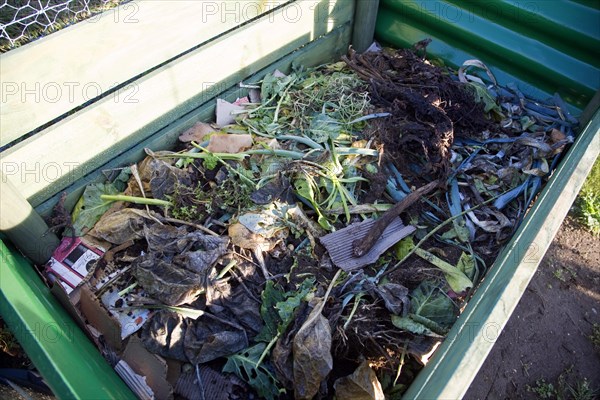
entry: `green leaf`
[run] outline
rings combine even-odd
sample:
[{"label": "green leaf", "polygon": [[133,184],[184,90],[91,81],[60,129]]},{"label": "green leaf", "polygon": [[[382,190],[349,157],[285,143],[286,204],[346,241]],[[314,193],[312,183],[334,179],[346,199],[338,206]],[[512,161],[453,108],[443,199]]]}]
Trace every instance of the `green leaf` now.
[{"label": "green leaf", "polygon": [[282,301],[285,299],[284,292],[276,288],[273,280],[268,280],[261,296],[262,301],[260,310],[262,319],[266,323],[255,339],[257,341],[270,342],[277,334],[277,328],[280,321],[279,313],[276,309],[277,303]]},{"label": "green leaf", "polygon": [[320,210],[320,207],[315,197],[314,181],[305,174],[304,174],[299,178],[294,181],[295,193],[299,196],[305,199],[310,203],[317,214],[318,222],[320,226],[327,230],[331,230],[332,227],[328,220],[323,216]]},{"label": "green leaf", "polygon": [[82,236],[89,231],[106,211],[111,207],[112,201],[105,201],[101,199],[100,195],[116,195],[118,192],[112,184],[97,183],[99,184],[92,184],[87,186],[81,198],[78,202],[72,214],[73,226],[76,236]]},{"label": "green leaf", "polygon": [[455,306],[451,299],[435,285],[429,282],[424,281],[410,293],[411,301],[411,313],[426,318],[444,327],[450,327],[454,322],[456,318],[455,313]]},{"label": "green leaf", "polygon": [[335,140],[339,136],[341,132],[342,126],[338,121],[332,118],[325,114],[320,114],[312,119],[310,126],[310,135],[312,139],[316,142],[321,144],[326,142],[331,139],[331,140]]},{"label": "green leaf", "polygon": [[204,167],[205,168],[209,170],[213,170],[217,167],[219,159],[214,155],[212,153],[206,152],[207,156],[204,158],[202,163]]},{"label": "green leaf", "polygon": [[493,110],[496,114],[502,115],[501,109],[496,103],[494,99],[490,94],[484,85],[474,82],[469,82],[466,87],[468,87],[472,92],[476,101],[484,104],[484,112],[488,113]]},{"label": "green leaf", "polygon": [[457,218],[452,221],[454,228],[455,233],[456,233],[459,240],[464,243],[469,243],[470,233],[463,218]]},{"label": "green leaf", "polygon": [[409,314],[409,316],[413,321],[422,325],[426,327],[433,332],[441,336],[445,336],[448,330],[444,328],[440,325],[426,317],[419,315],[413,314]]},{"label": "green leaf", "polygon": [[394,246],[394,251],[397,259],[402,260],[411,252],[414,247],[413,236],[409,236],[403,239]]},{"label": "green leaf", "polygon": [[297,291],[289,292],[284,292],[276,287],[273,281],[268,281],[262,294],[261,316],[266,324],[254,340],[259,341],[269,342],[277,336],[283,334],[289,325],[293,318],[294,312],[314,286],[314,276],[304,280]]},{"label": "green leaf", "polygon": [[256,366],[259,359],[266,346],[264,343],[260,343],[240,353],[227,357],[227,362],[223,368],[223,372],[228,373],[232,373],[236,375],[241,379],[247,382],[256,391],[260,398],[264,398],[270,400],[277,398],[280,394],[285,393],[285,389],[280,389],[278,381],[268,368],[263,363],[257,368]]},{"label": "green leaf", "polygon": [[431,253],[422,249],[417,248],[414,253],[442,270],[449,285],[452,290],[457,293],[461,293],[471,287],[473,287],[473,283],[462,271]]},{"label": "green leaf", "polygon": [[463,252],[457,264],[457,269],[461,270],[468,278],[473,279],[475,275],[475,260],[473,256]]},{"label": "green leaf", "polygon": [[312,289],[315,283],[315,277],[311,277],[306,279],[305,279],[296,292],[286,293],[287,299],[284,301],[278,301],[275,307],[282,322],[279,327],[278,332],[283,333],[291,321],[294,313],[296,309],[301,303]]},{"label": "green leaf", "polygon": [[392,315],[392,324],[396,327],[403,330],[410,332],[416,335],[423,335],[435,337],[439,337],[439,335],[435,333],[424,325],[420,323],[415,321],[409,317],[401,317],[397,315]]}]

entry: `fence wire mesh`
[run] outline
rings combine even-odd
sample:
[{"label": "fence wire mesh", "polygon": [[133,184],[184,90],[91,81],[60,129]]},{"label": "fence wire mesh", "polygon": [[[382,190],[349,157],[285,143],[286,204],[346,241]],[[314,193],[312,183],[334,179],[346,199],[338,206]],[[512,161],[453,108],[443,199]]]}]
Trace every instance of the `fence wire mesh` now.
[{"label": "fence wire mesh", "polygon": [[66,26],[91,17],[116,6],[132,0],[0,0],[0,52],[5,52],[38,38],[61,29]]}]

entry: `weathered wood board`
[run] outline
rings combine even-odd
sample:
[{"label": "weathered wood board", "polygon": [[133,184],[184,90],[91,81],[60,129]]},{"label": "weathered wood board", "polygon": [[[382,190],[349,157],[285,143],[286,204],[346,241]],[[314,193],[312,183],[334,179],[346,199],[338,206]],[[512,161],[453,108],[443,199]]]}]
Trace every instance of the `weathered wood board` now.
[{"label": "weathered wood board", "polygon": [[0,56],[0,86],[2,90],[0,113],[0,148],[62,115],[181,54],[291,0],[260,0],[217,2],[206,0],[182,0],[178,1],[134,1],[108,11]]}]

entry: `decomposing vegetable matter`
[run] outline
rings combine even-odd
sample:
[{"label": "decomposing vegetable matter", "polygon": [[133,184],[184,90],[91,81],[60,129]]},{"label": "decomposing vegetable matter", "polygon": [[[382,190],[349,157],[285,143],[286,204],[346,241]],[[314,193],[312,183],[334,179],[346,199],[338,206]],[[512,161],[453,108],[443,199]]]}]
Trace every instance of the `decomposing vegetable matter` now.
[{"label": "decomposing vegetable matter", "polygon": [[[143,162],[122,171],[110,182],[89,185],[74,213],[74,233],[101,240],[110,256],[100,258],[83,284],[122,294],[121,310],[147,310],[147,320],[136,334],[147,350],[166,358],[175,395],[205,398],[215,382],[228,382],[215,398],[328,398],[369,399],[398,398],[451,328],[463,306],[503,246],[508,241],[573,136],[577,122],[557,95],[544,104],[528,98],[514,86],[500,87],[483,63],[471,59],[457,72],[434,65],[415,50],[376,49],[360,55],[352,51],[340,62],[284,74],[276,70],[254,84],[244,84],[250,95],[229,107],[234,113],[219,117],[222,126],[200,122],[181,135],[179,149],[149,151]],[[393,240],[365,265],[347,261],[367,254],[386,231]],[[330,246],[342,247],[339,257],[328,256]]]}]

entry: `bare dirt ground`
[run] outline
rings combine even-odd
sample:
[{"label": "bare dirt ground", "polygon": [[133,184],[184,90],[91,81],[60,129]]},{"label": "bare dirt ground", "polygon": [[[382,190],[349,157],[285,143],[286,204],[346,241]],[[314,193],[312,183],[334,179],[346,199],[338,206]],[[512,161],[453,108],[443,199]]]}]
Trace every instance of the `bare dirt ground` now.
[{"label": "bare dirt ground", "polygon": [[[600,324],[600,241],[567,217],[519,304],[465,397],[466,400],[487,399],[532,399],[543,398],[527,389],[536,387],[536,381],[542,378],[556,387],[559,376],[573,366],[568,377],[572,385],[587,377],[591,388],[600,388],[600,350],[594,347],[589,338],[594,324]],[[0,399],[16,399],[20,396],[10,388],[0,385]],[[28,390],[28,395],[35,399],[52,399],[51,396],[35,394]],[[0,367],[20,367],[16,365],[7,365],[4,356]]]},{"label": "bare dirt ground", "polygon": [[[465,400],[488,399],[529,399],[544,398],[532,391],[539,379],[545,379],[546,383],[552,383],[555,389],[560,375],[568,375],[572,386],[586,378],[592,388],[600,389],[600,349],[594,347],[589,337],[592,333],[593,324],[600,324],[600,241],[568,217],[559,231],[515,311],[465,396]],[[600,393],[592,398],[600,398]],[[571,372],[564,374],[572,367]]]}]

